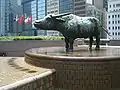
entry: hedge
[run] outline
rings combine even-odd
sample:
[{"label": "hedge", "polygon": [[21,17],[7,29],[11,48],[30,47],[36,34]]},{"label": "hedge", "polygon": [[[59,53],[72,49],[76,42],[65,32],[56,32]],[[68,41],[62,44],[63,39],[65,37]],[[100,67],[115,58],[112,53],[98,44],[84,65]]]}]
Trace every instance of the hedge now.
[{"label": "hedge", "polygon": [[63,40],[65,38],[62,36],[2,36],[1,35],[0,40]]}]

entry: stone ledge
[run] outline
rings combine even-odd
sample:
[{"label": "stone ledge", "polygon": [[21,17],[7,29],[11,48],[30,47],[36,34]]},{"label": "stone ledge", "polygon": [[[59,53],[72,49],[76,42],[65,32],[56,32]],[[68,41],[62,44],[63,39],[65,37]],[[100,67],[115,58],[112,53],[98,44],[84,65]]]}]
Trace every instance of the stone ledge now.
[{"label": "stone ledge", "polygon": [[[55,73],[55,70],[53,69],[52,70],[46,71],[40,74],[40,75],[36,75],[29,78],[27,78],[23,80],[18,81],[14,83],[0,87],[0,90],[19,90],[20,88],[24,88],[25,90],[29,90],[29,89],[25,89],[25,88],[28,88],[28,86],[32,86],[30,84],[33,84],[36,83],[36,84],[39,83],[42,79],[47,77],[48,78],[49,77],[49,78],[52,78],[52,74],[54,74]],[[42,85],[44,86],[43,84],[46,84],[47,85],[47,83],[52,82],[52,79],[50,79],[51,81],[48,81],[47,83],[45,83],[42,81],[41,85],[39,87],[41,87]],[[37,90],[35,88],[37,88],[36,86],[38,85],[35,85],[31,87],[31,90]],[[39,82],[35,82],[37,81],[40,80]],[[29,85],[27,86],[28,83]],[[51,86],[52,87],[52,85]],[[51,76],[51,77],[50,77]],[[48,87],[49,88],[49,87]],[[22,90],[22,89],[21,90]],[[47,90],[47,89],[46,89]]]}]

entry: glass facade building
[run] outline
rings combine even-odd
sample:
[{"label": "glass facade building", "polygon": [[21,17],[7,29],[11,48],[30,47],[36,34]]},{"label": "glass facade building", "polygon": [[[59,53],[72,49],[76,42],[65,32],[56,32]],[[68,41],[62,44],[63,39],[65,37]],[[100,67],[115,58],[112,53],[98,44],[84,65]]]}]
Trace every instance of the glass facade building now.
[{"label": "glass facade building", "polygon": [[73,13],[74,11],[74,1],[72,0],[59,0],[59,12],[61,13],[65,13],[69,12]]},{"label": "glass facade building", "polygon": [[10,1],[8,0],[0,0],[0,36],[4,36],[5,34],[5,37],[10,30],[10,19],[9,21],[10,18],[9,17],[11,16],[10,9]]},{"label": "glass facade building", "polygon": [[[36,11],[37,15],[37,19],[39,19],[43,18],[46,14],[46,0],[38,0],[37,3],[37,13]],[[38,30],[37,33],[40,35],[46,35],[46,31],[42,30]]]},{"label": "glass facade building", "polygon": [[24,0],[22,1],[23,9],[24,17],[27,18],[28,16],[32,16],[32,23],[30,23],[31,24],[24,23],[23,29],[26,34],[29,35],[37,35],[37,33],[40,34],[44,34],[44,31],[40,30],[42,31],[37,30],[39,31],[36,30],[33,24],[32,24],[36,19],[40,19],[44,17],[46,14],[46,10],[45,7],[46,7],[45,3],[46,5],[45,0]]},{"label": "glass facade building", "polygon": [[4,24],[5,20],[5,16],[4,18],[5,14],[5,8],[4,10],[5,5],[5,1],[4,0],[0,0],[0,33],[1,35],[4,34],[5,30],[4,32],[5,28],[5,22]]},{"label": "glass facade building", "polygon": [[45,2],[47,1],[43,0],[38,0],[38,5],[37,3],[38,6],[37,11],[38,15],[38,19],[39,19],[43,18],[46,14],[46,3]]},{"label": "glass facade building", "polygon": [[[25,20],[28,16],[32,16],[32,20],[35,19],[36,19],[36,0],[32,1],[34,0],[24,0],[24,2],[22,2],[23,6],[23,12],[24,18]],[[28,24],[27,23],[23,23],[23,33],[26,35],[33,35],[34,31],[32,29],[32,23]]]}]

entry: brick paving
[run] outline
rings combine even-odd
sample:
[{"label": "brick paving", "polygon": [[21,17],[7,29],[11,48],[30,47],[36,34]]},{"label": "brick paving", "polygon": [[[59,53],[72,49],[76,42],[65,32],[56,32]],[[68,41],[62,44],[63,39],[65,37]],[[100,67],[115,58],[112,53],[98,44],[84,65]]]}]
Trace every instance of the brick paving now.
[{"label": "brick paving", "polygon": [[37,75],[41,73],[50,70],[48,69],[42,68],[34,66],[28,64],[24,61],[24,57],[0,57],[0,86],[1,86],[13,83],[20,80],[30,77],[35,76],[33,75]]}]

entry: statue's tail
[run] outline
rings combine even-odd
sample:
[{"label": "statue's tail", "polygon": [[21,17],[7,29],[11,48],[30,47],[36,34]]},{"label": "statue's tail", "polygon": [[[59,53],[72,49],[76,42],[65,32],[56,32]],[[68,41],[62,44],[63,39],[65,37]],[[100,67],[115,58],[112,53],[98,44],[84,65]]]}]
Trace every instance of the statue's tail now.
[{"label": "statue's tail", "polygon": [[110,34],[106,28],[102,27],[102,28],[108,35],[112,37],[112,35],[110,35]]}]

